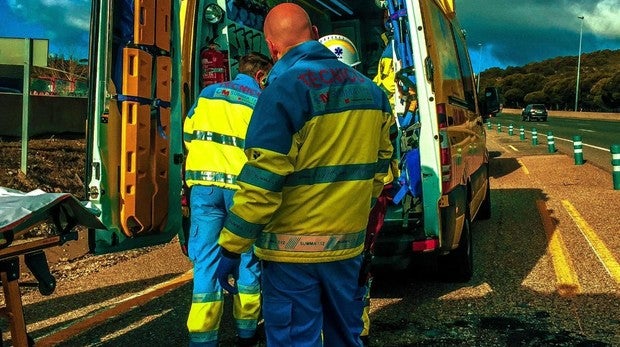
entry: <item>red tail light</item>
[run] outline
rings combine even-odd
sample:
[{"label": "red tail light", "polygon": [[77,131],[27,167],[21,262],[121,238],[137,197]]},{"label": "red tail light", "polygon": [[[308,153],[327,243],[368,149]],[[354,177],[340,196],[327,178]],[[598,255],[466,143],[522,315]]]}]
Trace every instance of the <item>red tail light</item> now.
[{"label": "red tail light", "polygon": [[426,252],[433,251],[438,248],[439,244],[439,243],[438,239],[430,239],[415,241],[412,242],[412,250],[415,252]]},{"label": "red tail light", "polygon": [[448,125],[447,119],[446,108],[445,104],[441,103],[436,106],[437,110],[438,124],[440,140],[440,160],[442,176],[442,189],[444,192],[450,189],[451,183],[451,153],[450,146],[447,129]]}]

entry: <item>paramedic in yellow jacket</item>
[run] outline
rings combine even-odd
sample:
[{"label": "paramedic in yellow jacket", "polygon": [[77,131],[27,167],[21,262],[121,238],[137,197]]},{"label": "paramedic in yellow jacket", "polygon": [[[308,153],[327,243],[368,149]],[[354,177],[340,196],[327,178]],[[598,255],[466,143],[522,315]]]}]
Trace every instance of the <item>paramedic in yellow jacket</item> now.
[{"label": "paramedic in yellow jacket", "polygon": [[[243,165],[247,160],[243,150],[248,126],[254,106],[261,91],[260,85],[272,66],[271,58],[259,53],[251,53],[239,59],[239,73],[234,80],[208,86],[202,90],[196,102],[190,110],[184,122],[184,141],[188,152],[185,169],[185,182],[190,189],[190,229],[188,243],[188,256],[193,261],[194,281],[192,303],[187,322],[190,338],[190,346],[217,346],[220,321],[223,313],[223,298],[222,289],[217,280],[215,272],[219,259],[218,237],[232,202],[233,193],[238,189],[237,179]],[[253,345],[256,340],[256,332],[260,311],[259,262],[251,250],[245,250],[241,256],[240,266],[235,269],[238,274],[238,293],[233,300],[233,311],[240,345]]]},{"label": "paramedic in yellow jacket", "polygon": [[240,189],[235,193],[234,203],[220,236],[222,258],[217,271],[220,284],[232,292],[237,289],[228,282],[238,263],[238,255],[253,247],[263,264],[262,275],[263,315],[268,346],[361,346],[362,315],[364,290],[359,283],[367,220],[372,204],[381,192],[392,150],[389,139],[390,107],[386,95],[370,80],[354,69],[339,61],[336,56],[318,41],[318,33],[304,10],[298,4],[282,3],[271,9],[265,20],[264,33],[272,57],[276,62],[267,79],[267,84],[256,105],[248,131],[246,146],[247,161],[238,179]]}]

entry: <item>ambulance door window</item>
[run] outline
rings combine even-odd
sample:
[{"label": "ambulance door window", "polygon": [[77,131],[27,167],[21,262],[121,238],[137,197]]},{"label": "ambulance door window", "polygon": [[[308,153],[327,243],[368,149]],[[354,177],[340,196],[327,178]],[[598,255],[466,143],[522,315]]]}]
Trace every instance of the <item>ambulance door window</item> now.
[{"label": "ambulance door window", "polygon": [[458,57],[462,79],[463,86],[467,107],[470,111],[475,112],[475,99],[474,78],[468,53],[464,36],[460,28],[453,26],[455,40],[458,53]]}]

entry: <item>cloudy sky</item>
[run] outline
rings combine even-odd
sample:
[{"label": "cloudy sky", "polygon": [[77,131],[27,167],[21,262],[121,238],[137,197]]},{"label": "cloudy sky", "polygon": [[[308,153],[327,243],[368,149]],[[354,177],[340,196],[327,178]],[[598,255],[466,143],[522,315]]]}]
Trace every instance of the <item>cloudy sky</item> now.
[{"label": "cloudy sky", "polygon": [[0,0],[0,37],[17,37],[44,38],[49,39],[50,53],[62,55],[66,57],[73,57],[78,59],[87,58],[88,52],[91,0]]},{"label": "cloudy sky", "polygon": [[560,56],[577,56],[579,51],[579,41],[581,21],[578,17],[583,16],[582,52],[586,53],[606,49],[620,49],[620,0],[455,0],[457,15],[462,27],[466,30],[473,68],[477,71],[479,63],[482,70],[491,67],[521,66],[530,63]]},{"label": "cloudy sky", "polygon": [[[582,52],[590,52],[605,49],[620,49],[620,0],[455,0],[458,16],[462,26],[467,33],[473,67],[476,71],[494,67],[518,66],[559,56],[576,56],[579,48],[580,16],[584,16],[583,27]],[[81,59],[87,57],[90,8],[90,0],[0,0],[0,37],[19,37],[50,38],[50,53]]]}]

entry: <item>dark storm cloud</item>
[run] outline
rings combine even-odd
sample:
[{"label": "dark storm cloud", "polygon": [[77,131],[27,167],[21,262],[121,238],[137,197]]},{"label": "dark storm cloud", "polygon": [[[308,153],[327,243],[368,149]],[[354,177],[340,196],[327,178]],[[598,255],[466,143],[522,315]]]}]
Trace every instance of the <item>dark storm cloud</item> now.
[{"label": "dark storm cloud", "polygon": [[552,1],[546,0],[456,0],[456,8],[461,25],[467,31],[468,43],[472,52],[472,62],[476,65],[476,52],[481,49],[483,69],[493,66],[518,66],[559,56],[576,56],[579,48],[579,34],[581,22],[578,16],[584,16],[583,27],[582,52],[589,52],[605,49],[620,49],[620,0],[579,1],[575,0]]},{"label": "dark storm cloud", "polygon": [[37,24],[45,30],[46,38],[48,38],[50,43],[50,52],[78,58],[85,58],[88,51],[90,12],[91,0],[6,0],[12,13],[20,22]]}]

